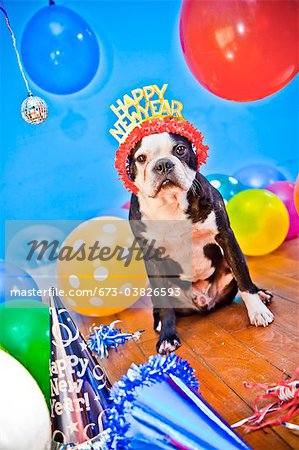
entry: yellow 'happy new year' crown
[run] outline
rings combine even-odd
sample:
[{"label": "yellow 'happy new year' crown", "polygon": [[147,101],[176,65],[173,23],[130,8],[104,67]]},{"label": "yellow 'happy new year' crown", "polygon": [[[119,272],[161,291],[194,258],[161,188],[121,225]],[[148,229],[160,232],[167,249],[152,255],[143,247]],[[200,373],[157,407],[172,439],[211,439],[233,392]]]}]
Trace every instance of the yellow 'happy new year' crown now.
[{"label": "yellow 'happy new year' crown", "polygon": [[110,107],[117,117],[117,120],[114,124],[114,128],[108,130],[111,134],[119,143],[123,143],[132,130],[137,126],[146,121],[156,118],[175,117],[184,120],[182,113],[183,107],[182,101],[174,100],[169,100],[164,98],[165,92],[169,84],[164,84],[161,89],[155,84],[135,89],[131,91],[131,95],[127,94],[124,95],[122,100],[120,99],[116,100],[116,105],[111,105]]}]

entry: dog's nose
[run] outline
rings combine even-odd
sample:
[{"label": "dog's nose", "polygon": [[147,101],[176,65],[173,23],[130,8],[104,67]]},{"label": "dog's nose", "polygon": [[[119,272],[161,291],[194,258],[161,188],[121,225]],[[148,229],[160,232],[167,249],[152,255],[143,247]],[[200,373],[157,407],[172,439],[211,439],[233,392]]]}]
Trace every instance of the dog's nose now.
[{"label": "dog's nose", "polygon": [[154,169],[159,175],[166,174],[167,174],[173,171],[174,169],[174,164],[171,160],[167,159],[159,159],[156,163],[154,167]]}]

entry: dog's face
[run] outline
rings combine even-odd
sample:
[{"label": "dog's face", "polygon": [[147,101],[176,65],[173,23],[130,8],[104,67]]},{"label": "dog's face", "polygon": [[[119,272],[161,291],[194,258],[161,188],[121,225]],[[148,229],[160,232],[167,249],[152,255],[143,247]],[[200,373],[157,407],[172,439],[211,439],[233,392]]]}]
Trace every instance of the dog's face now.
[{"label": "dog's face", "polygon": [[148,197],[154,198],[158,196],[168,195],[174,191],[187,191],[190,189],[196,174],[197,164],[196,155],[190,142],[185,137],[175,134],[165,132],[150,135],[143,138],[130,153],[129,160],[129,169],[131,178],[134,183],[142,194]]}]

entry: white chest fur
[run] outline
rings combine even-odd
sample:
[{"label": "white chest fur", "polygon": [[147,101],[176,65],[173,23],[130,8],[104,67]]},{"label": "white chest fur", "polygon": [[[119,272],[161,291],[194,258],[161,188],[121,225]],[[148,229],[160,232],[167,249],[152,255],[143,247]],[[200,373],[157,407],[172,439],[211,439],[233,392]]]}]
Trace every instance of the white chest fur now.
[{"label": "white chest fur", "polygon": [[209,244],[216,244],[215,237],[218,231],[217,229],[215,213],[212,211],[208,216],[204,222],[198,222],[192,225],[192,254],[193,282],[200,280],[204,280],[211,276],[215,269],[211,265],[211,260],[205,257],[204,251],[204,247]]},{"label": "white chest fur", "polygon": [[204,247],[208,244],[215,243],[215,236],[217,232],[215,213],[211,212],[204,222],[199,222],[192,224],[191,220],[187,217],[186,212],[188,205],[186,194],[181,192],[172,196],[166,196],[159,199],[139,199],[140,207],[142,218],[146,225],[146,232],[145,237],[149,240],[155,240],[155,245],[165,248],[166,252],[172,259],[180,264],[183,272],[181,278],[194,282],[206,279],[213,274],[215,268],[211,266],[211,261],[204,255]]}]

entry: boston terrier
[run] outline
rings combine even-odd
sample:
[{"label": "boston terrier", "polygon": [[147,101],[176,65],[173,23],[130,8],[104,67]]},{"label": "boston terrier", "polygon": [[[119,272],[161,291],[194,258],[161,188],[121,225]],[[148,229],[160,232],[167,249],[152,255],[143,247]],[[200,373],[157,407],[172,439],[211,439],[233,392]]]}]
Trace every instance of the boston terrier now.
[{"label": "boston terrier", "polygon": [[[273,315],[266,305],[271,302],[272,294],[267,290],[257,287],[251,279],[245,258],[232,231],[222,196],[197,170],[197,157],[191,143],[188,139],[177,134],[162,132],[143,137],[131,152],[128,158],[128,169],[129,177],[138,189],[138,194],[132,194],[129,218],[135,237],[144,238],[144,242],[155,240],[156,244],[165,248],[168,258],[164,265],[152,259],[145,261],[151,287],[156,290],[157,295],[152,295],[154,318],[154,329],[160,334],[156,350],[162,355],[176,350],[181,345],[176,326],[176,313],[208,312],[218,307],[231,303],[239,290],[248,312],[249,320],[252,325],[267,327],[273,320]],[[173,295],[172,286],[180,289],[179,298]]]}]

